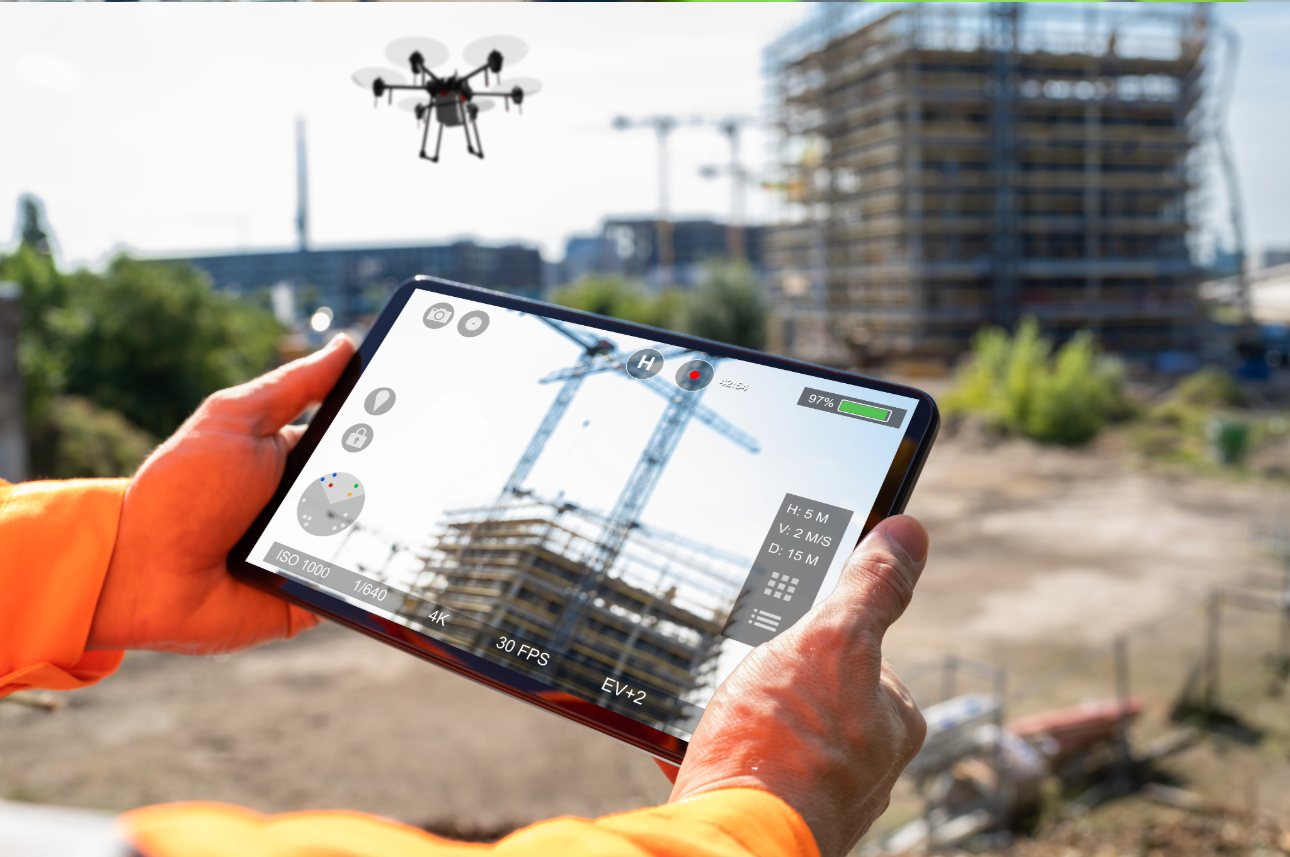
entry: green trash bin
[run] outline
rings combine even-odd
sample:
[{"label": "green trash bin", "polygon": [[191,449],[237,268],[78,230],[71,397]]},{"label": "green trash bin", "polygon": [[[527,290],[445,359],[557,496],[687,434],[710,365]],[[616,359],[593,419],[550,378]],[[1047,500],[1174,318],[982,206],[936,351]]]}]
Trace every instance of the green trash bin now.
[{"label": "green trash bin", "polygon": [[1248,449],[1249,433],[1249,426],[1245,421],[1229,416],[1218,415],[1211,418],[1207,426],[1207,437],[1209,452],[1213,461],[1225,466],[1234,466],[1242,461]]}]

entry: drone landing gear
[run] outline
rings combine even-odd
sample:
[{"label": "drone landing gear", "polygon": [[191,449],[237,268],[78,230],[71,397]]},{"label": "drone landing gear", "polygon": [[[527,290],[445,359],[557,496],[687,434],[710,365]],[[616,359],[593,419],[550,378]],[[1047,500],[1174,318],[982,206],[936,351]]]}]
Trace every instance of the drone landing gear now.
[{"label": "drone landing gear", "polygon": [[439,154],[442,140],[443,128],[442,124],[439,125],[439,130],[437,135],[436,150],[433,157],[428,156],[425,151],[428,139],[428,133],[431,122],[431,117],[427,114],[425,132],[423,135],[423,141],[420,153],[420,157],[431,161],[437,163],[439,159]]},{"label": "drone landing gear", "polygon": [[[469,153],[476,156],[481,159],[485,159],[482,147],[482,143],[476,123],[473,118],[467,123],[463,121],[463,127],[465,130],[468,149]],[[474,143],[472,144],[470,129],[474,127]]]}]

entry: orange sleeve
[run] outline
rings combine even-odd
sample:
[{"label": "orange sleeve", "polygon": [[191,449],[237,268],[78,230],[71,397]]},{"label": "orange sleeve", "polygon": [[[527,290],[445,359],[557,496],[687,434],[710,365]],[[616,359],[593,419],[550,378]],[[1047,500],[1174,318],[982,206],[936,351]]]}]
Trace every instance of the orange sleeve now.
[{"label": "orange sleeve", "polygon": [[189,803],[154,806],[134,811],[122,816],[127,838],[146,857],[420,857],[459,857],[464,854],[491,853],[501,857],[579,857],[583,855],[635,857],[819,857],[809,827],[791,807],[768,793],[750,789],[730,789],[708,793],[679,803],[592,820],[565,818],[535,824],[490,845],[450,842],[396,822],[357,813],[335,811],[298,813],[266,817],[241,808],[217,804]]},{"label": "orange sleeve", "polygon": [[30,688],[66,690],[90,685],[117,670],[124,653],[84,650],[113,549],[127,479],[10,483],[0,482],[0,696]]}]

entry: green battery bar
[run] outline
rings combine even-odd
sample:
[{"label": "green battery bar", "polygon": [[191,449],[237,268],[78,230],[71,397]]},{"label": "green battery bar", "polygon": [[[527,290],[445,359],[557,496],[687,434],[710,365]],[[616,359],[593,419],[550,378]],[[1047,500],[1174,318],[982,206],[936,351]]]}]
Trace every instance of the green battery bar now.
[{"label": "green battery bar", "polygon": [[840,412],[869,418],[885,422],[891,417],[891,411],[886,410],[879,408],[846,400],[842,400],[839,404],[838,409]]}]

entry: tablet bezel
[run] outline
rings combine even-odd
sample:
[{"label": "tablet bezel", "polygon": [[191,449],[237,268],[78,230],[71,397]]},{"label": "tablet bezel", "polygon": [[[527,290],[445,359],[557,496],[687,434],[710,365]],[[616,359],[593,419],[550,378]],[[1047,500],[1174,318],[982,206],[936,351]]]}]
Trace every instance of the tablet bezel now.
[{"label": "tablet bezel", "polygon": [[795,372],[809,377],[862,386],[917,400],[898,450],[860,535],[862,539],[880,520],[904,510],[937,433],[941,419],[933,398],[914,388],[734,346],[435,278],[419,276],[406,281],[392,294],[333,389],[321,404],[289,458],[275,495],[228,556],[227,567],[237,578],[318,614],[519,699],[589,727],[665,761],[680,765],[689,742],[413,630],[405,625],[371,613],[336,597],[249,563],[246,559],[365,369],[413,293],[419,290],[473,301],[663,343]]}]

